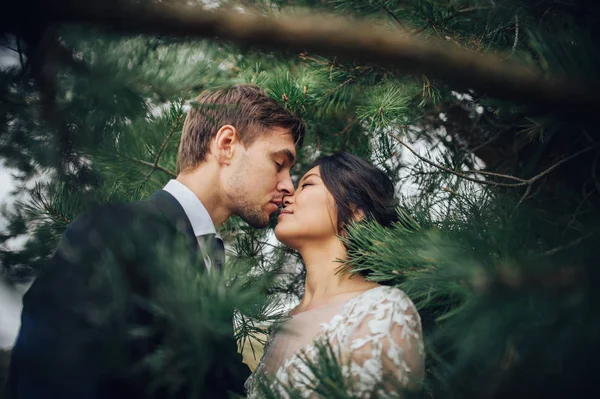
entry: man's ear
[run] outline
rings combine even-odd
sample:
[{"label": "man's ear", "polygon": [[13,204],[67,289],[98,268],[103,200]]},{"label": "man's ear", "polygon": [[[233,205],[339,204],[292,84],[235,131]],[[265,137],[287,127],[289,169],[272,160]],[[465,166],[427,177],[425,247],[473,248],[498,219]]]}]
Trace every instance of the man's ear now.
[{"label": "man's ear", "polygon": [[213,147],[213,153],[219,162],[228,164],[233,157],[239,142],[239,137],[236,129],[231,125],[223,125],[218,131],[214,139],[212,147]]}]

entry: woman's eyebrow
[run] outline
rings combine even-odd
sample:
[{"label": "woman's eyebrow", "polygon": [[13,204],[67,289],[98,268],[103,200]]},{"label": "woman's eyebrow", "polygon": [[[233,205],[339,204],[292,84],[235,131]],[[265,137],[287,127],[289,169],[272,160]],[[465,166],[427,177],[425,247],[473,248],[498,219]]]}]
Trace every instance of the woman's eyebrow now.
[{"label": "woman's eyebrow", "polygon": [[319,175],[315,173],[311,173],[311,174],[305,176],[300,180],[298,184],[300,184],[307,179],[312,176],[315,176],[319,178],[321,177]]}]

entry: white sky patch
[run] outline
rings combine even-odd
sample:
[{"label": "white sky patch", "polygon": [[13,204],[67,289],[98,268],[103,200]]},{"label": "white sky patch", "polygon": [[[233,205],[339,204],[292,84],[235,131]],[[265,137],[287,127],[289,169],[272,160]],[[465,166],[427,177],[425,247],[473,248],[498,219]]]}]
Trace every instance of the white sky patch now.
[{"label": "white sky patch", "polygon": [[[14,191],[15,187],[15,181],[12,174],[13,171],[6,167],[5,163],[0,159],[0,204],[3,204],[13,202],[10,200],[12,191]],[[0,216],[0,231],[3,231],[6,227],[6,220]]]},{"label": "white sky patch", "polygon": [[455,96],[457,99],[462,100],[469,101],[473,101],[473,96],[467,93],[460,93],[455,91],[451,91],[451,94]]},{"label": "white sky patch", "polygon": [[18,66],[20,63],[17,52],[1,47],[0,48],[0,69],[6,69],[6,68]]},{"label": "white sky patch", "polygon": [[[0,275],[0,348],[10,348],[15,342],[20,325],[20,318],[22,307],[22,296],[27,286],[20,290],[9,286]],[[6,204],[9,210],[14,205],[15,198],[12,194],[15,188],[15,180],[13,176],[14,170],[7,168],[4,162],[0,159],[0,204]],[[24,236],[8,241],[5,246],[5,249],[16,249],[21,247],[28,237]],[[0,231],[6,231],[7,226],[7,222],[4,218],[0,216]]]},{"label": "white sky patch", "polygon": [[[10,348],[15,342],[20,325],[20,318],[22,307],[22,296],[29,286],[29,284],[25,284],[15,287],[7,285],[0,274],[0,348]],[[0,204],[6,205],[8,210],[11,210],[19,196],[12,193],[16,188],[16,182],[13,175],[17,171],[6,167],[4,162],[0,159]],[[17,250],[23,246],[28,238],[27,234],[7,241],[4,245],[4,249],[13,250]],[[0,231],[5,232],[7,227],[7,222],[4,218],[0,216]]]},{"label": "white sky patch", "polygon": [[[22,296],[29,286],[29,284],[25,284],[14,287],[9,286],[0,274],[0,348],[9,348],[13,346],[17,336],[20,325],[20,318],[22,307]],[[6,205],[7,209],[11,210],[15,203],[19,199],[19,195],[13,195],[16,188],[16,181],[13,175],[19,171],[8,168],[3,160],[0,158],[0,205]],[[20,63],[17,52],[0,47],[0,69],[5,69],[19,66]],[[4,249],[16,250],[22,247],[29,236],[25,235],[6,241]],[[7,227],[7,221],[0,215],[0,231],[5,232]]]},{"label": "white sky patch", "polygon": [[7,285],[4,280],[0,279],[0,349],[8,348],[13,346],[20,326],[20,316],[22,308],[22,302],[21,297],[22,293]]}]

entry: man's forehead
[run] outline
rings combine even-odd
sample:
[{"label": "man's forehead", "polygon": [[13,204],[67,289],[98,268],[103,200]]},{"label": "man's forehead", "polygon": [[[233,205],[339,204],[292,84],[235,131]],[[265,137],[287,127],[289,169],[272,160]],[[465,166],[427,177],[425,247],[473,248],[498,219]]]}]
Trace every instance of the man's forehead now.
[{"label": "man's forehead", "polygon": [[280,128],[272,128],[268,133],[263,136],[263,140],[268,143],[271,148],[273,152],[283,153],[285,151],[290,154],[295,160],[296,152],[294,138],[290,131],[286,129]]},{"label": "man's forehead", "polygon": [[288,130],[286,129],[283,129],[272,132],[271,137],[275,139],[280,142],[284,142],[290,144],[291,144],[291,146],[295,147],[295,142],[293,134]]}]

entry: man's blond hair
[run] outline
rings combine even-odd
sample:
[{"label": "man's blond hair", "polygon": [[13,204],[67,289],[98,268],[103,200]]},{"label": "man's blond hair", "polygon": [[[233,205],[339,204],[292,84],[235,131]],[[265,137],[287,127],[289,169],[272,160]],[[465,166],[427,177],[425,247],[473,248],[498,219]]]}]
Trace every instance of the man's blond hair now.
[{"label": "man's blond hair", "polygon": [[194,168],[206,159],[209,149],[210,142],[220,128],[225,125],[232,125],[236,130],[243,145],[248,148],[260,135],[265,133],[268,129],[277,127],[287,129],[293,137],[296,146],[301,146],[305,130],[305,126],[302,120],[294,115],[275,100],[270,97],[258,86],[247,84],[241,84],[228,88],[210,92],[206,91],[200,94],[196,99],[186,118],[184,125],[178,153],[177,166],[177,171],[181,172]]}]

